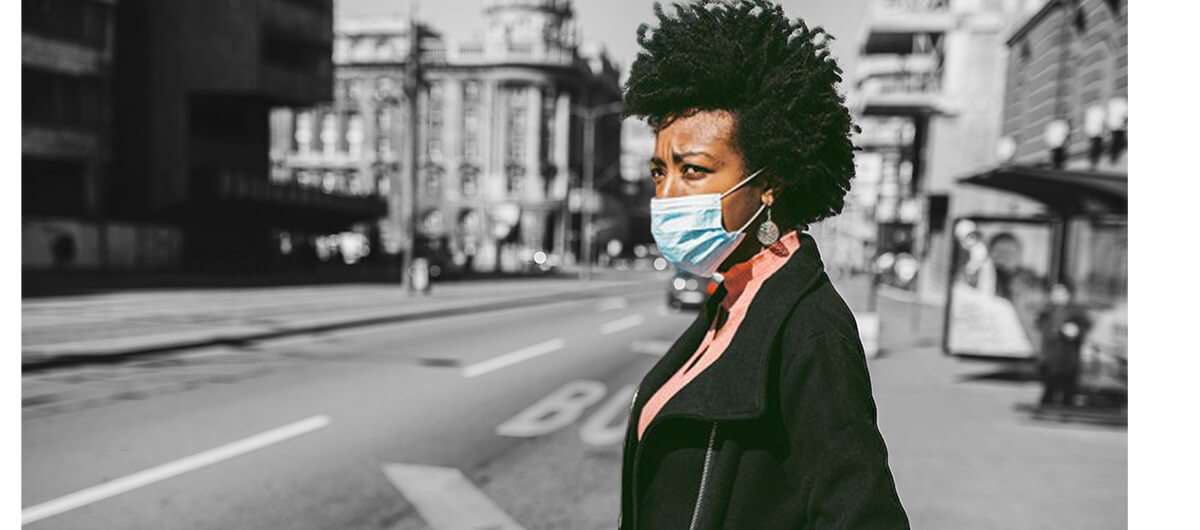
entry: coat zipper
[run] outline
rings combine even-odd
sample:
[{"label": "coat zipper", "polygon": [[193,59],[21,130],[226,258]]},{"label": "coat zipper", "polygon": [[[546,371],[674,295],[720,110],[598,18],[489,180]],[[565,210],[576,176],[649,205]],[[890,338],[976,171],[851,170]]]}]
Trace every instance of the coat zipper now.
[{"label": "coat zipper", "polygon": [[696,530],[699,520],[699,516],[702,510],[705,498],[705,492],[709,479],[714,451],[717,431],[717,423],[713,422],[705,455],[703,467],[696,501],[690,525],[688,530]]}]

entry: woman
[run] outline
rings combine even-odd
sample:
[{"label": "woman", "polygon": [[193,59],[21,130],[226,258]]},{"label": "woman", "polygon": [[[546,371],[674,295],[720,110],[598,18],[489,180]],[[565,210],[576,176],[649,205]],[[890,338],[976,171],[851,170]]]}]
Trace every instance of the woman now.
[{"label": "woman", "polygon": [[659,25],[650,36],[644,24],[639,30],[640,51],[625,88],[626,115],[646,117],[657,133],[651,169],[657,192],[651,203],[652,231],[662,254],[677,267],[707,277],[718,271],[723,282],[696,320],[645,377],[634,396],[623,461],[621,528],[642,530],[711,528],[756,529],[782,528],[893,529],[909,527],[888,467],[886,448],[876,425],[876,413],[863,351],[853,316],[826,276],[813,239],[803,232],[805,225],[839,213],[853,173],[852,121],[836,88],[841,72],[827,52],[825,32],[787,19],[780,8],[764,0],[704,1],[676,8],[670,17],[655,5]]}]

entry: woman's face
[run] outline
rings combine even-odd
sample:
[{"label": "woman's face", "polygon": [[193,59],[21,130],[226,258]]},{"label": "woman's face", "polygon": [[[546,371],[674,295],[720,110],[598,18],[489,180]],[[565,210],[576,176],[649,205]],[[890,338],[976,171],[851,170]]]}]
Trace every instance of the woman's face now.
[{"label": "woman's face", "polygon": [[[650,172],[656,187],[656,198],[668,198],[702,194],[725,193],[749,175],[740,154],[734,146],[734,116],[729,111],[702,111],[671,121],[657,132]],[[759,209],[764,201],[761,175],[722,199],[722,219],[725,229],[731,231],[743,227]]]}]

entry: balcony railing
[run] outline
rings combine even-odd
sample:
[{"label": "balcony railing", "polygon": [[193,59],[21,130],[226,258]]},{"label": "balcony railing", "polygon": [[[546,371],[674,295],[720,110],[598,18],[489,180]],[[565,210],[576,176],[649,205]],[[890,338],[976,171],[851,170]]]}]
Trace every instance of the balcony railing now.
[{"label": "balcony railing", "polygon": [[949,6],[949,0],[877,0],[876,4],[879,9],[892,12],[935,12],[948,10]]},{"label": "balcony railing", "polygon": [[905,72],[877,75],[863,80],[860,86],[863,93],[867,96],[901,94],[935,94],[941,92],[941,71],[931,72]]},{"label": "balcony railing", "polygon": [[874,77],[906,73],[919,73],[934,74],[940,68],[941,58],[935,54],[896,55],[874,54],[860,56],[856,70],[856,78],[863,80]]}]

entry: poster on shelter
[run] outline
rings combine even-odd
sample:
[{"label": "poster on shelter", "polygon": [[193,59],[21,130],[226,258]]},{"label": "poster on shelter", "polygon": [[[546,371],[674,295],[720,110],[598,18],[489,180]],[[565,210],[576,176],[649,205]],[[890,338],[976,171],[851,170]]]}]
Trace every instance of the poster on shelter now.
[{"label": "poster on shelter", "polygon": [[947,336],[947,349],[950,354],[1013,358],[1033,358],[1040,343],[1035,318],[1046,302],[1046,289],[1053,232],[1050,225],[1014,222],[978,222],[963,218],[956,223],[954,233],[956,253],[952,275]]}]

